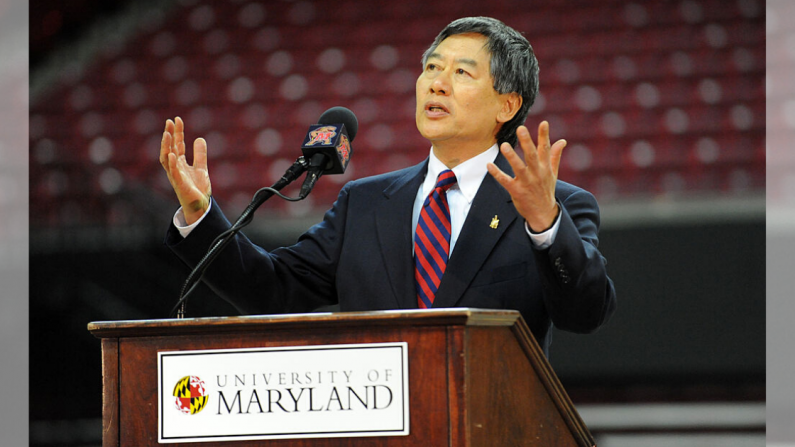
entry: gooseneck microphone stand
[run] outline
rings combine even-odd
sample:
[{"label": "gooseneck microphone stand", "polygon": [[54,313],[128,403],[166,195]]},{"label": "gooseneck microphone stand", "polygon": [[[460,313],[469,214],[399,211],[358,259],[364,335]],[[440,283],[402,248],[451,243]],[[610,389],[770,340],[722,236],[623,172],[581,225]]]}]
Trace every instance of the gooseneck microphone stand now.
[{"label": "gooseneck microphone stand", "polygon": [[230,228],[214,239],[205,255],[190,273],[182,287],[178,301],[169,313],[169,317],[173,317],[176,311],[176,318],[183,319],[185,314],[187,299],[200,282],[207,268],[220,253],[233,239],[238,232],[252,221],[253,215],[257,208],[274,195],[289,201],[299,201],[306,197],[292,198],[282,195],[279,191],[291,183],[307,170],[310,162],[301,155],[278,181],[270,187],[261,188],[257,191],[249,204]]}]

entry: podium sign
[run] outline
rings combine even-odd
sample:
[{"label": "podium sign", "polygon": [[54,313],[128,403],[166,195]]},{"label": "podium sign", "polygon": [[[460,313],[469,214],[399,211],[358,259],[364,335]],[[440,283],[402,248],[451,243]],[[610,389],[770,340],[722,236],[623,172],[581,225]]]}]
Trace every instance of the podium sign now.
[{"label": "podium sign", "polygon": [[389,343],[348,344],[263,348],[174,351],[158,352],[158,443],[172,443],[307,438],[382,436],[404,436],[409,434],[408,350],[406,341]]}]

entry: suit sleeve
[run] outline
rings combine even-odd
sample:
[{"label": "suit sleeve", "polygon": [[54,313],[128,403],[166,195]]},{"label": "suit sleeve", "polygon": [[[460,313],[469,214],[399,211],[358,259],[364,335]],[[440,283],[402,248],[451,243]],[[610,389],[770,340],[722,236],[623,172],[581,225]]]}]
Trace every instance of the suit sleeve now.
[{"label": "suit sleeve", "polygon": [[[207,270],[203,280],[213,291],[243,314],[263,314],[307,312],[322,306],[337,303],[337,294],[334,286],[340,250],[344,233],[345,213],[347,207],[348,187],[346,186],[321,223],[314,226],[301,236],[295,245],[267,252],[240,233],[224,249]],[[165,244],[191,268],[198,263],[216,236],[232,226],[216,202],[202,223],[184,240],[172,223],[166,235]]]},{"label": "suit sleeve", "polygon": [[605,259],[598,250],[599,209],[596,200],[589,192],[579,189],[566,197],[558,199],[561,205],[560,226],[554,242],[548,249],[533,249],[540,269],[545,304],[554,325],[563,330],[580,333],[586,333],[594,331],[610,317],[616,306],[616,296],[612,280],[607,276]]}]

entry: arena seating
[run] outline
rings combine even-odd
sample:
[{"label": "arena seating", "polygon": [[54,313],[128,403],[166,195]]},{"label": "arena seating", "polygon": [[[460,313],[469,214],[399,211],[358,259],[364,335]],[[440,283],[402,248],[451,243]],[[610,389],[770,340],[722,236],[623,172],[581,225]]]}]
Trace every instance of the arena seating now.
[{"label": "arena seating", "polygon": [[413,164],[426,157],[430,146],[418,133],[414,124],[414,87],[423,51],[446,22],[463,15],[491,15],[524,32],[534,47],[541,66],[541,93],[526,123],[533,129],[543,118],[550,122],[553,138],[568,139],[559,177],[593,191],[602,203],[629,198],[678,197],[696,195],[740,195],[762,191],[765,186],[764,4],[760,1],[635,1],[571,0],[533,5],[522,1],[405,1],[384,3],[363,1],[180,1],[160,23],[148,23],[125,45],[104,51],[77,76],[66,77],[31,105],[30,138],[30,221],[33,226],[86,225],[126,225],[168,219],[140,207],[141,202],[176,202],[157,159],[165,119],[182,116],[190,140],[203,135],[208,141],[214,194],[227,210],[240,211],[258,187],[271,185],[299,154],[299,145],[308,127],[329,107],[342,104],[354,111],[361,122],[349,173],[322,179],[305,206],[272,200],[265,205],[273,215],[288,217],[327,210],[345,181]]}]

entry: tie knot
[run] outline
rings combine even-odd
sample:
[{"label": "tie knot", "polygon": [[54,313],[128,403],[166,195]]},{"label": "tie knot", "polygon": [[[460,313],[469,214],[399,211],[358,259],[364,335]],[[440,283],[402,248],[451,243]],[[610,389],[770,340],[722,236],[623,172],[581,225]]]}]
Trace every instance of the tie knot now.
[{"label": "tie knot", "polygon": [[435,188],[443,191],[447,191],[450,187],[456,183],[457,181],[456,177],[452,170],[448,170],[442,171],[437,178],[437,180]]}]

